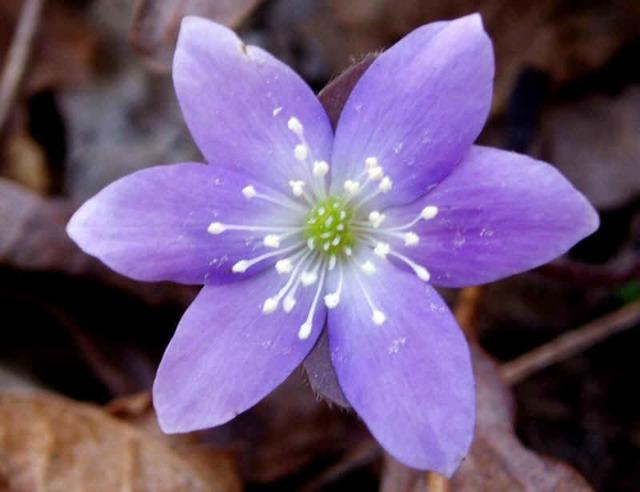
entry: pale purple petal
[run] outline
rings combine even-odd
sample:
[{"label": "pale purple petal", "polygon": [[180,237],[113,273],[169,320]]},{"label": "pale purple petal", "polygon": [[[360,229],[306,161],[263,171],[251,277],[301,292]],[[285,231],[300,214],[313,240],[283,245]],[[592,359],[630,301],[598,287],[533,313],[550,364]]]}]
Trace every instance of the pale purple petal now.
[{"label": "pale purple petal", "polygon": [[196,163],[179,164],[153,167],[136,172],[109,185],[88,201],[74,214],[67,228],[69,236],[86,252],[97,257],[115,271],[138,280],[151,281],[167,280],[189,284],[200,284],[238,278],[256,273],[277,259],[261,263],[241,275],[230,272],[232,266],[237,260],[251,258],[271,250],[263,246],[264,232],[231,231],[216,235],[207,233],[208,226],[216,221],[234,224],[247,224],[291,225],[294,211],[254,198],[250,201],[241,193],[248,179],[237,172]]},{"label": "pale purple petal", "polygon": [[153,389],[153,399],[161,427],[166,433],[184,432],[211,427],[225,423],[260,401],[291,374],[313,347],[324,325],[325,311],[322,305],[316,312],[312,332],[307,340],[298,339],[298,328],[305,321],[315,288],[304,288],[299,291],[298,302],[292,312],[287,314],[280,309],[270,314],[262,313],[263,300],[277,292],[284,280],[274,272],[269,271],[242,282],[237,282],[219,286],[205,286],[183,317],[162,359]]},{"label": "pale purple petal", "polygon": [[176,91],[185,119],[194,139],[207,160],[217,166],[240,168],[259,184],[264,183],[276,189],[287,188],[289,180],[306,178],[311,165],[303,165],[294,158],[294,148],[301,141],[288,127],[288,119],[295,115],[303,125],[305,137],[310,147],[309,160],[329,160],[332,142],[332,131],[327,115],[312,91],[294,71],[258,47],[246,45],[229,28],[201,18],[187,17],[182,23],[173,65],[173,77]]},{"label": "pale purple petal", "polygon": [[599,222],[597,214],[588,202],[553,166],[520,154],[475,145],[458,167],[434,190],[410,206],[387,211],[389,225],[407,223],[427,205],[436,205],[440,211],[435,219],[419,223],[414,229],[420,236],[419,244],[412,247],[397,246],[401,252],[420,263],[430,271],[434,284],[453,287],[481,284],[537,267],[564,253],[577,242],[597,229]]},{"label": "pale purple petal", "polygon": [[484,30],[480,16],[476,14],[448,22],[438,22],[421,27],[406,36],[376,59],[357,83],[342,112],[337,127],[334,147],[332,181],[334,189],[340,188],[346,179],[352,179],[362,172],[367,157],[375,156],[393,182],[393,191],[378,198],[378,206],[408,203],[421,196],[428,187],[437,183],[448,174],[466,152],[481,131],[490,108],[494,70],[494,60],[491,42]]},{"label": "pale purple petal", "polygon": [[469,353],[465,339],[444,302],[432,287],[383,260],[371,260],[376,262],[377,273],[361,278],[374,305],[386,315],[386,320],[380,327],[372,322],[372,312],[353,275],[347,275],[342,302],[328,314],[329,341],[332,359],[342,388],[348,400],[384,448],[398,460],[411,467],[433,470],[445,475],[451,475],[467,452],[472,438],[474,425],[475,403],[474,386]]}]

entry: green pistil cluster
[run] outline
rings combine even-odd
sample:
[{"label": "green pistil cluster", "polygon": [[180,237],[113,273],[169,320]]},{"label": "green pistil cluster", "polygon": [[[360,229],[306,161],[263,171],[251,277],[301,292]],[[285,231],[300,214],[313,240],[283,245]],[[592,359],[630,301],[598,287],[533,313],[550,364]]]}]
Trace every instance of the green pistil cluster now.
[{"label": "green pistil cluster", "polygon": [[350,226],[353,215],[352,211],[343,198],[337,197],[329,197],[318,202],[314,208],[307,214],[305,224],[305,238],[314,249],[328,256],[338,256],[344,254],[348,249],[353,247],[355,239]]}]

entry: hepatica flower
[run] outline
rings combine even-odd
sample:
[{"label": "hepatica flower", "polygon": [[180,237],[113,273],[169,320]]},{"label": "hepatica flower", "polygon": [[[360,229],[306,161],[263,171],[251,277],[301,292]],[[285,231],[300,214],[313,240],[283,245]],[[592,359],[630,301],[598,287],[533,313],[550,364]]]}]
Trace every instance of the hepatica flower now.
[{"label": "hepatica flower", "polygon": [[200,18],[186,18],[182,24],[173,67],[174,83],[186,122],[208,165],[188,162],[145,169],[113,183],[83,205],[68,224],[69,235],[84,249],[118,272],[138,280],[205,284],[198,296],[185,313],[159,367],[153,395],[161,427],[167,432],[184,432],[223,424],[264,398],[304,361],[313,386],[331,399],[351,405],[385,449],[407,465],[451,475],[468,450],[474,429],[475,393],[468,346],[450,311],[433,286],[458,287],[484,283],[538,266],[559,255],[597,228],[598,217],[586,200],[550,165],[519,154],[474,145],[490,109],[494,68],[492,45],[477,14],[452,21],[428,24],[409,34],[377,58],[356,84],[343,109],[334,133],[327,114],[313,92],[291,69],[258,47],[244,45],[231,30]]}]

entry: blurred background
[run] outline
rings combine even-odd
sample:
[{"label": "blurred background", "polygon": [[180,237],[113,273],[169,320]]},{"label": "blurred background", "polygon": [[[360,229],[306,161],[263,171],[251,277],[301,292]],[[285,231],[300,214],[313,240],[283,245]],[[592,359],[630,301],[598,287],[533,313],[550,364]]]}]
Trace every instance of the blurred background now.
[{"label": "blurred background", "polygon": [[[638,391],[640,336],[640,2],[636,0],[180,0],[1,0],[0,19],[0,491],[182,491],[370,490],[397,491],[534,491],[559,490],[638,491],[640,482],[640,401]],[[528,273],[478,288],[444,292],[473,345],[478,385],[479,419],[472,452],[452,481],[408,470],[383,453],[356,417],[316,399],[300,370],[261,404],[222,428],[186,436],[163,436],[157,428],[148,393],[159,357],[196,289],[168,284],[142,284],[121,277],[79,251],[66,236],[63,226],[79,204],[111,181],[148,165],[201,159],[184,125],[173,91],[169,69],[179,22],[187,14],[211,18],[237,29],[248,43],[263,46],[297,70],[317,92],[365,54],[382,50],[422,23],[456,17],[479,10],[495,45],[497,72],[492,116],[479,141],[529,154],[553,163],[597,206],[603,220],[600,230],[557,261]]]}]

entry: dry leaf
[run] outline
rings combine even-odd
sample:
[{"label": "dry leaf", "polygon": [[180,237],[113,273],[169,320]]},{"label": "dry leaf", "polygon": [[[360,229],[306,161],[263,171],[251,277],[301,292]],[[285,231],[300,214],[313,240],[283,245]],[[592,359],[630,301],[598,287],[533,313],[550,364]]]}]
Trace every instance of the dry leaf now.
[{"label": "dry leaf", "polygon": [[343,69],[349,65],[352,57],[387,47],[408,32],[427,22],[454,18],[478,11],[482,14],[485,25],[493,41],[496,54],[496,81],[494,105],[499,111],[503,108],[521,71],[531,65],[549,73],[555,82],[562,82],[576,77],[601,66],[625,43],[637,37],[637,27],[640,22],[640,3],[635,0],[617,0],[610,2],[573,2],[569,0],[541,0],[533,2],[526,0],[439,0],[420,2],[399,2],[392,0],[355,0],[348,2],[331,0],[326,8],[317,8],[317,13],[308,24],[308,28],[319,40],[325,55],[335,69]]},{"label": "dry leaf", "polygon": [[[42,90],[80,84],[87,81],[93,71],[98,38],[94,30],[87,23],[82,11],[79,7],[72,7],[59,0],[53,0],[46,3],[41,28],[36,39],[31,67],[27,74],[23,91],[29,95]],[[0,4],[0,55],[6,52],[9,45],[23,4],[23,0],[3,0]]]},{"label": "dry leaf", "polygon": [[183,456],[176,450],[125,423],[120,422],[97,407],[79,403],[46,393],[5,393],[0,396],[0,489],[15,492],[72,492],[76,491],[109,492],[124,490],[147,491],[234,492],[242,489],[231,458],[220,451],[215,459],[210,455],[206,465]]},{"label": "dry leaf", "polygon": [[556,165],[578,189],[585,193],[594,206],[603,209],[618,207],[640,195],[640,140],[638,132],[640,128],[640,89],[633,86],[614,97],[602,95],[592,96],[551,108],[541,116],[540,136],[536,146],[542,157]]},{"label": "dry leaf", "polygon": [[259,0],[138,0],[135,14],[130,34],[131,41],[135,47],[145,55],[154,68],[161,70],[169,70],[181,19],[185,16],[192,15],[208,18],[217,22],[234,28],[247,17],[260,2]]},{"label": "dry leaf", "polygon": [[141,299],[154,304],[169,302],[187,304],[194,298],[196,288],[165,283],[159,284],[140,283],[126,278],[112,271],[102,263],[81,251],[69,238],[65,229],[67,221],[78,205],[65,199],[43,198],[10,181],[0,178],[0,265],[31,271],[54,271],[97,278],[106,284],[122,289]]}]

